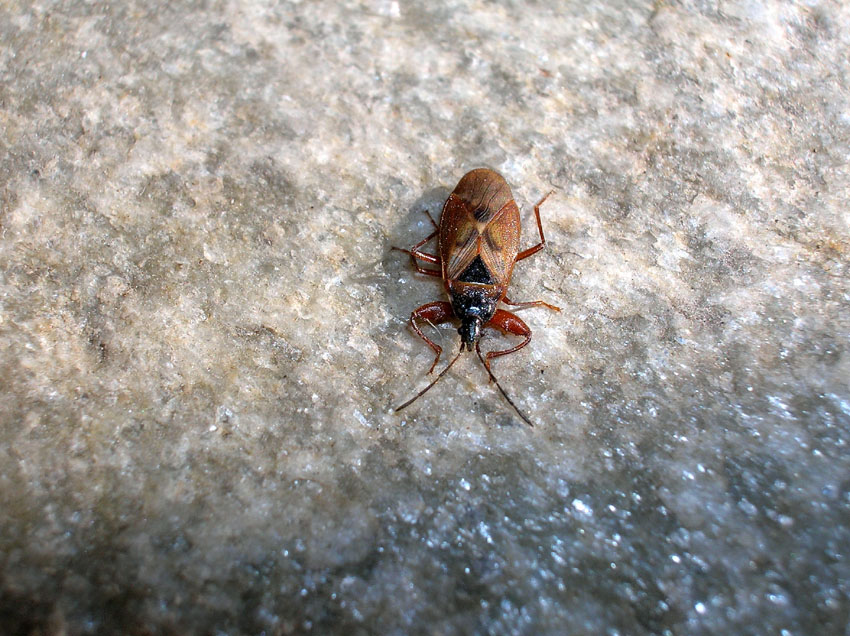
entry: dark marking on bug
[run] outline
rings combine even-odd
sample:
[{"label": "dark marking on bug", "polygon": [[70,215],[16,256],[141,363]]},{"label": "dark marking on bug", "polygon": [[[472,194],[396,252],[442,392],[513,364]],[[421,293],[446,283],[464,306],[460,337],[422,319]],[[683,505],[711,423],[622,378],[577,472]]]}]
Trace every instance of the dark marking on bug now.
[{"label": "dark marking on bug", "polygon": [[482,221],[490,212],[487,207],[480,207],[473,210],[473,215],[476,221]]},{"label": "dark marking on bug", "polygon": [[486,285],[491,285],[495,282],[482,260],[479,254],[459,277],[458,282],[474,283]]}]

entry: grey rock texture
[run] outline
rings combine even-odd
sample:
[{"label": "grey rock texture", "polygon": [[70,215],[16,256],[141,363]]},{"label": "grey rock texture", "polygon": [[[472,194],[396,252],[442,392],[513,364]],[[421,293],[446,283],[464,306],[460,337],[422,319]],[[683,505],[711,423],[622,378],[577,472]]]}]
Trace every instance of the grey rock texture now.
[{"label": "grey rock texture", "polygon": [[[850,178],[850,8],[837,0],[738,2],[481,2],[34,2],[3,2],[0,20],[0,633],[445,634],[846,634],[850,588],[850,292],[848,277]],[[522,425],[469,354],[427,395],[398,415],[392,409],[425,385],[432,353],[404,324],[415,306],[444,298],[440,281],[415,274],[407,257],[389,247],[412,245],[431,230],[422,208],[435,213],[464,171],[488,165],[506,176],[523,211],[526,247],[536,240],[530,206],[549,190],[555,192],[542,208],[548,248],[516,267],[511,295],[516,300],[544,299],[564,309],[523,311],[536,337],[525,350],[494,362],[494,371],[536,427]],[[454,326],[428,331],[451,354],[458,345]],[[508,341],[489,335],[485,349]]]}]

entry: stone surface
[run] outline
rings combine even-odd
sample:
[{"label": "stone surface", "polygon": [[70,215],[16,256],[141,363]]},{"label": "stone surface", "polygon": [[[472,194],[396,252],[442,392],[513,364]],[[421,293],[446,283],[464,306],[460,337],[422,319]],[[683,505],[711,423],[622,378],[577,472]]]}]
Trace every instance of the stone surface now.
[{"label": "stone surface", "polygon": [[[850,173],[850,10],[843,2],[392,2],[36,2],[4,2],[0,18],[0,610],[2,633],[97,633],[784,634],[845,633],[850,591],[850,290],[848,284]],[[534,308],[521,313],[536,335],[527,349],[493,363],[503,385],[537,426],[523,426],[469,355],[433,390],[399,415],[392,408],[424,386],[431,353],[405,325],[411,309],[443,296],[440,282],[417,274],[393,245],[410,246],[431,231],[423,207],[435,212],[464,171],[481,165],[495,168],[512,184],[525,221],[524,245],[534,243],[532,203],[554,188],[542,211],[548,248],[515,268],[512,298],[543,299],[564,307],[560,314]],[[454,326],[430,332],[450,354],[458,345]]]}]

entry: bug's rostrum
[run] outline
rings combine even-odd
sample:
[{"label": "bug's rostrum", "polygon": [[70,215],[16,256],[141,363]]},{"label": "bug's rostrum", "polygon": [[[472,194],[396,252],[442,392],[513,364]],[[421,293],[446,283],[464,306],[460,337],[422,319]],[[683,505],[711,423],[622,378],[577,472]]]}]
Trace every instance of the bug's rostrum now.
[{"label": "bug's rostrum", "polygon": [[464,319],[458,331],[461,337],[462,343],[461,348],[471,352],[475,345],[479,340],[481,335],[481,327],[483,323],[479,317],[475,316],[471,316]]}]

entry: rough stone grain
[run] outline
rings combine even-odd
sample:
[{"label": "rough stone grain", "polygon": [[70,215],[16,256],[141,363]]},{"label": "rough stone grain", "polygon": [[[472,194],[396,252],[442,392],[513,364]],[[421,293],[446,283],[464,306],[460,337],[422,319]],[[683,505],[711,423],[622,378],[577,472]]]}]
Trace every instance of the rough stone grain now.
[{"label": "rough stone grain", "polygon": [[[127,2],[3,2],[0,17],[0,633],[442,634],[845,634],[850,590],[850,218],[850,8],[839,0],[694,2],[572,1]],[[536,337],[524,351],[494,362],[494,370],[536,427],[522,425],[469,355],[429,394],[397,416],[392,409],[423,386],[431,351],[404,326],[411,309],[443,296],[439,281],[417,275],[393,245],[410,246],[430,231],[427,219],[464,172],[479,165],[497,169],[512,185],[526,222],[525,246],[535,241],[530,205],[554,189],[543,209],[548,248],[515,268],[513,299],[555,302],[564,312],[524,311]],[[451,353],[458,335],[448,327],[430,333]]]}]

